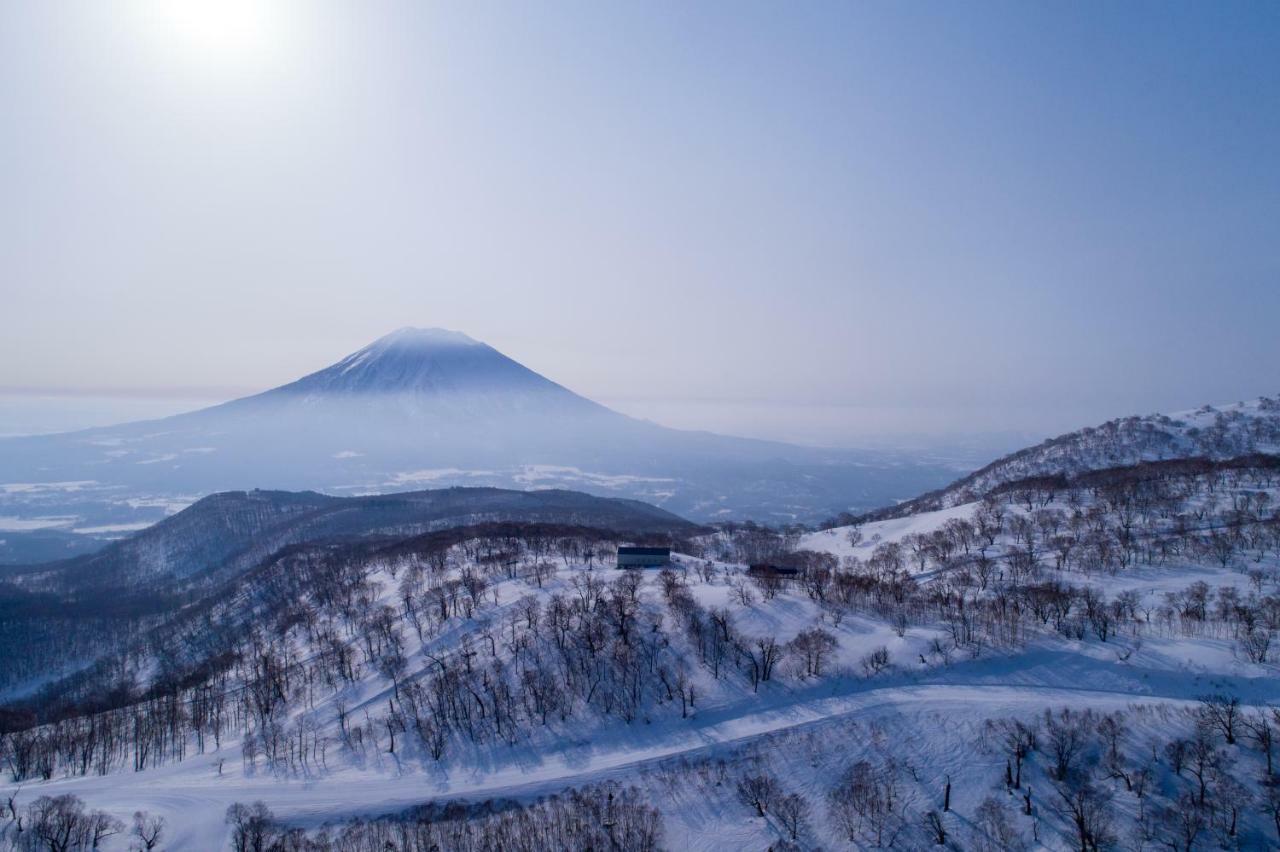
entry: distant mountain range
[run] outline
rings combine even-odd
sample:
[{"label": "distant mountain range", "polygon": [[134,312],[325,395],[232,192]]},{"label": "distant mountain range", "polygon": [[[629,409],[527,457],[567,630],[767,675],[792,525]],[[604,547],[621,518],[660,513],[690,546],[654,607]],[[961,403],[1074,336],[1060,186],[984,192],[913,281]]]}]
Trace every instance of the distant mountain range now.
[{"label": "distant mountain range", "polygon": [[668,428],[627,416],[582,397],[464,334],[445,330],[405,328],[380,339],[327,368],[263,393],[175,417],[71,433],[0,440],[0,516],[18,519],[12,530],[44,517],[123,532],[211,492],[257,488],[317,491],[337,495],[392,492],[450,485],[532,488],[555,487],[644,500],[694,520],[755,518],[766,522],[815,521],[842,511],[867,510],[940,486],[955,476],[956,467],[892,452],[827,450]]}]

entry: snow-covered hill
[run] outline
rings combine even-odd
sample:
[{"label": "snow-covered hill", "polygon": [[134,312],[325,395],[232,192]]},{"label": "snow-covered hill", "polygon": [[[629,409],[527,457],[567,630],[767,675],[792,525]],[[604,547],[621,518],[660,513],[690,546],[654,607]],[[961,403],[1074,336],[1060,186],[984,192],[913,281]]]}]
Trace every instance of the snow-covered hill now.
[{"label": "snow-covered hill", "polygon": [[1037,477],[1052,476],[1071,478],[1086,472],[1137,465],[1142,463],[1192,459],[1219,461],[1256,454],[1280,455],[1280,398],[1261,397],[1257,400],[1215,407],[1207,405],[1199,409],[1167,415],[1130,416],[1072,432],[1006,456],[941,489],[902,504],[870,513],[871,518],[899,516],[972,502],[1008,484]]},{"label": "snow-covered hill", "polygon": [[641,502],[557,490],[519,491],[485,488],[450,488],[362,497],[332,497],[311,492],[252,491],[219,493],[205,498],[161,522],[89,556],[49,563],[0,569],[0,578],[29,589],[82,593],[91,589],[131,590],[140,585],[184,580],[201,575],[206,583],[214,576],[224,578],[253,566],[288,545],[319,540],[342,541],[374,537],[403,538],[452,527],[501,522],[579,524],[638,536],[690,534],[698,527],[673,514]]},{"label": "snow-covered hill", "polygon": [[530,535],[541,525],[557,529],[590,528],[642,540],[664,541],[698,532],[698,527],[661,509],[638,502],[555,490],[519,491],[473,488],[453,488],[370,497],[331,497],[310,492],[236,492],[211,495],[163,522],[89,556],[38,565],[0,568],[0,699],[27,692],[124,651],[140,630],[153,630],[182,617],[184,605],[215,606],[242,577],[291,548],[322,542],[325,547],[358,547],[400,541],[445,530],[469,527],[515,525]]}]

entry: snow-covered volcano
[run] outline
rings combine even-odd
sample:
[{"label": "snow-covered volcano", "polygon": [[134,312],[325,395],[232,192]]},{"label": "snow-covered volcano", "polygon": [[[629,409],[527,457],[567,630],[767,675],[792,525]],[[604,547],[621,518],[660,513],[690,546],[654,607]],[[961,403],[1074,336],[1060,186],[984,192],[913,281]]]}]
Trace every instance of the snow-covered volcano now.
[{"label": "snow-covered volcano", "polygon": [[529,369],[491,347],[460,332],[441,329],[421,329],[406,327],[385,336],[331,366],[263,394],[261,398],[276,399],[289,396],[378,395],[385,394],[440,398],[461,395],[491,399],[502,404],[514,399],[537,400],[546,407],[561,406],[578,410],[601,408]]},{"label": "snow-covered volcano", "polygon": [[868,509],[944,484],[955,471],[886,454],[824,450],[665,428],[618,413],[568,390],[483,343],[453,330],[402,328],[326,368],[266,392],[170,418],[73,433],[0,440],[0,514],[70,514],[102,525],[136,522],[138,502],[251,488],[310,489],[341,495],[456,485],[528,488],[562,487],[645,500],[697,520],[748,516],[766,520],[818,519],[848,509]]}]

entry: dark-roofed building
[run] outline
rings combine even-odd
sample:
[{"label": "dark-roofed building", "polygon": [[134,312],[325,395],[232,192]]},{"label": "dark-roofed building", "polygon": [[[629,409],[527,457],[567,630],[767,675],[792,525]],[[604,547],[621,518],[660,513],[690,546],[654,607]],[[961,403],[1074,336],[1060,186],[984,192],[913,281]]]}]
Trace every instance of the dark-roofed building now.
[{"label": "dark-roofed building", "polygon": [[769,564],[751,564],[748,569],[748,573],[753,576],[782,579],[787,580],[798,578],[800,572],[798,568],[794,567]]},{"label": "dark-roofed building", "polygon": [[619,546],[617,556],[617,568],[644,568],[663,567],[670,564],[670,547],[651,547]]}]

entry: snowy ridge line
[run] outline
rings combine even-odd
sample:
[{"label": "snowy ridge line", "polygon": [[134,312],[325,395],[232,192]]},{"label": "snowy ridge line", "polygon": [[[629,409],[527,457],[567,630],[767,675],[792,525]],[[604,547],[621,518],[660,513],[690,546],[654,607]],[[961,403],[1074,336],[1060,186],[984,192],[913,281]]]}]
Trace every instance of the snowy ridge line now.
[{"label": "snowy ridge line", "polygon": [[[981,494],[965,494],[965,486],[981,474],[1003,462],[997,461],[945,488],[930,492],[900,504],[857,515],[851,522],[834,525],[843,526],[901,518],[975,501],[988,497],[1003,496],[1020,490],[1053,489],[1069,490],[1101,487],[1112,483],[1116,476],[1138,482],[1169,476],[1189,478],[1226,470],[1274,470],[1280,467],[1280,455],[1268,453],[1255,453],[1221,461],[1205,457],[1144,461],[1128,465],[1087,470],[1076,473],[1038,474],[1002,483]],[[961,499],[949,503],[944,499],[953,495]],[[820,529],[834,528],[823,524]]]},{"label": "snowy ridge line", "polygon": [[923,494],[911,500],[855,516],[856,521],[883,520],[948,506],[948,497],[956,497],[964,503],[981,497],[1004,484],[1044,476],[1076,476],[1102,471],[1166,464],[1173,467],[1206,463],[1227,465],[1255,458],[1270,466],[1280,451],[1280,398],[1265,398],[1217,409],[1209,407],[1173,415],[1122,418],[1059,436],[1000,458],[944,487]]}]

